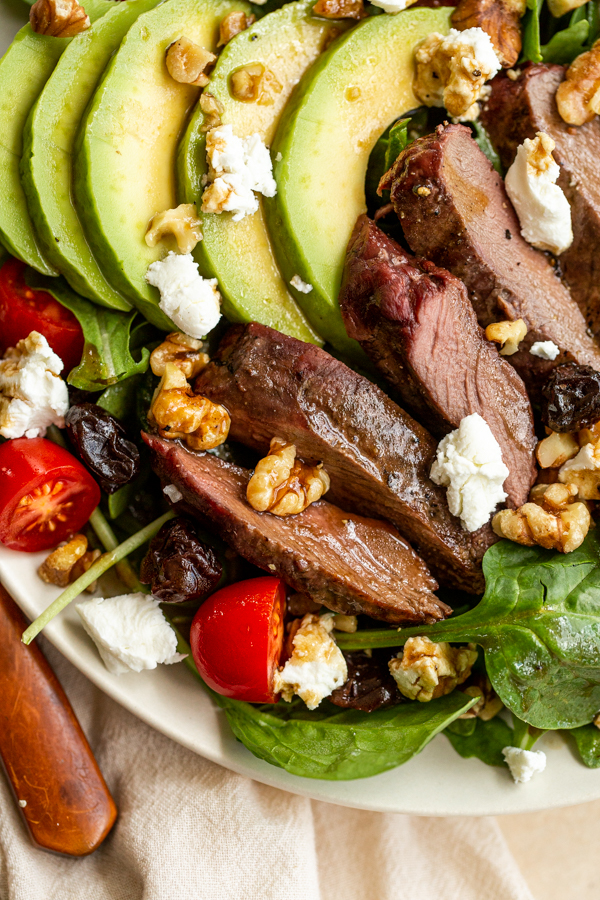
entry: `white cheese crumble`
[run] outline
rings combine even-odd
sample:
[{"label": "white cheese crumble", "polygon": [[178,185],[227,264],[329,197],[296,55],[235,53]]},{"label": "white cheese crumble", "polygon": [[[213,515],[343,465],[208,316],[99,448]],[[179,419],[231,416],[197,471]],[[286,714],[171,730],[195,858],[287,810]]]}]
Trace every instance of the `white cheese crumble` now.
[{"label": "white cheese crumble", "polygon": [[150,264],[146,274],[146,281],[158,289],[160,293],[159,307],[174,323],[178,329],[191,337],[199,339],[205,337],[217,324],[221,318],[220,303],[221,299],[216,279],[205,279],[199,274],[197,265],[190,254],[178,254],[171,251],[164,259]]},{"label": "white cheese crumble", "polygon": [[459,516],[464,529],[470,532],[475,531],[488,522],[498,503],[504,501],[507,495],[501,487],[510,472],[502,460],[501,449],[485,420],[476,413],[462,419],[458,428],[443,438],[437,449],[437,457],[431,469],[430,477],[437,484],[447,487],[447,498],[450,511],[453,515]]},{"label": "white cheese crumble", "polygon": [[176,486],[172,484],[168,484],[163,487],[163,492],[168,498],[172,503],[177,503],[183,498],[182,494]]},{"label": "white cheese crumble", "polygon": [[310,293],[313,289],[312,285],[303,281],[299,275],[295,274],[290,281],[290,285],[300,292],[306,294]]},{"label": "white cheese crumble", "polygon": [[530,354],[546,360],[552,360],[556,359],[560,352],[558,346],[550,340],[542,342],[537,342],[533,343],[530,349]]},{"label": "white cheese crumble", "polygon": [[64,364],[51,349],[45,337],[33,330],[28,337],[18,342],[16,348],[9,348],[0,362],[0,435],[8,439],[22,437],[32,438],[45,435],[47,428],[53,424],[64,428],[64,417],[69,407],[68,386],[59,376]]},{"label": "white cheese crumble", "polygon": [[564,252],[573,242],[570,205],[563,191],[556,183],[561,170],[552,155],[556,143],[546,134],[539,131],[533,140],[527,139],[518,147],[516,157],[506,174],[505,183],[508,195],[517,213],[523,238],[535,247],[558,255]]},{"label": "white cheese crumble", "polygon": [[303,617],[301,624],[293,639],[293,653],[282,668],[275,672],[274,681],[274,689],[276,693],[281,693],[284,700],[290,702],[296,693],[306,704],[309,709],[315,709],[321,701],[347,680],[347,666],[344,656],[331,635],[334,625],[334,615],[329,613],[322,616],[308,614]]},{"label": "white cheese crumble", "polygon": [[176,653],[177,643],[176,635],[161,611],[158,599],[139,592],[108,598],[94,598],[80,603],[76,607],[86,631],[95,643],[102,659],[108,670],[116,675],[156,668],[159,663],[172,664],[184,660],[185,654]]},{"label": "white cheese crumble", "polygon": [[372,5],[376,6],[384,10],[385,13],[394,14],[402,11],[413,4],[417,0],[371,0]]},{"label": "white cheese crumble", "polygon": [[509,746],[502,749],[504,757],[513,778],[516,783],[528,783],[534,775],[545,770],[547,761],[546,754],[542,751],[533,751]]},{"label": "white cheese crumble", "polygon": [[247,138],[241,138],[234,134],[231,124],[226,124],[212,129],[208,132],[206,140],[207,157],[209,165],[209,183],[202,196],[202,212],[209,213],[233,212],[233,221],[238,221],[258,210],[258,201],[255,192],[261,193],[267,197],[274,197],[277,191],[272,172],[272,163],[269,151],[257,132]]}]

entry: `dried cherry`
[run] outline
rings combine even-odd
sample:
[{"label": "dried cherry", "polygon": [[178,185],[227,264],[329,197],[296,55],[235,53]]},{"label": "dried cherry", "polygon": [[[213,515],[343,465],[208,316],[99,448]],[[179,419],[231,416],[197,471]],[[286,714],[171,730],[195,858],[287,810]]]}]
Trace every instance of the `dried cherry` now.
[{"label": "dried cherry", "polygon": [[165,523],[151,542],[140,569],[140,579],[142,583],[151,585],[152,594],[163,602],[176,603],[201,599],[216,587],[222,575],[222,566],[211,548],[198,538],[192,521],[186,517],[180,516]]},{"label": "dried cherry", "polygon": [[348,680],[340,687],[333,691],[330,700],[336,706],[370,712],[402,702],[403,698],[389,670],[387,663],[390,657],[390,651],[374,651],[371,656],[363,651],[345,652],[348,671]]},{"label": "dried cherry", "polygon": [[571,362],[554,368],[542,391],[543,396],[541,412],[543,422],[554,432],[571,432],[588,427],[600,420],[600,373],[589,366],[582,366]]},{"label": "dried cherry", "polygon": [[134,443],[127,439],[125,430],[118,420],[99,406],[89,402],[81,402],[71,406],[65,418],[66,427],[70,438],[81,459],[96,478],[102,490],[110,495],[134,479],[140,472],[140,458],[138,449]]}]

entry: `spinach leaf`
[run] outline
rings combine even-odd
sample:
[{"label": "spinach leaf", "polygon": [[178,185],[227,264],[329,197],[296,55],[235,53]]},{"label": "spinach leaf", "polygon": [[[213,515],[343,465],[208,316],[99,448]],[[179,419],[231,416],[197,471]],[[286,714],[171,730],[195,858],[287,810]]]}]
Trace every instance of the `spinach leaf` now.
[{"label": "spinach leaf", "polygon": [[135,416],[137,395],[140,388],[141,380],[141,375],[137,374],[124,379],[106,388],[96,401],[96,403],[112,415],[123,421],[130,421]]},{"label": "spinach leaf", "polygon": [[87,391],[99,391],[137,373],[144,373],[148,367],[149,351],[145,348],[141,349],[139,362],[134,359],[130,351],[130,330],[136,313],[124,313],[98,306],[74,292],[62,278],[48,278],[32,270],[27,273],[26,280],[30,287],[48,292],[60,303],[74,314],[82,327],[85,343],[81,363],[69,373],[67,380],[72,386]]},{"label": "spinach leaf", "polygon": [[502,767],[506,765],[502,752],[503,748],[515,745],[513,731],[504,720],[496,716],[487,722],[478,718],[463,720],[456,720],[445,729],[444,733],[458,754],[464,758],[476,757],[488,765]]},{"label": "spinach leaf", "polygon": [[390,129],[386,148],[384,173],[388,171],[405,148],[408,142],[408,126],[410,122],[410,118],[404,118],[394,123]]},{"label": "spinach leaf", "polygon": [[600,537],[593,530],[577,551],[564,555],[537,548],[527,548],[508,541],[499,542],[488,550],[483,561],[486,590],[481,602],[467,613],[432,625],[404,629],[394,637],[391,631],[366,632],[340,636],[339,645],[344,649],[402,645],[410,635],[425,634],[436,640],[456,642],[475,642],[484,648],[487,673],[495,690],[505,705],[519,718],[539,729],[570,729],[589,723],[600,708]]},{"label": "spinach leaf", "polygon": [[334,780],[347,780],[371,776],[401,765],[421,751],[432,738],[476,702],[458,691],[428,703],[406,703],[369,713],[352,710],[340,712],[338,708],[325,702],[312,713],[301,703],[256,706],[217,695],[210,691],[213,698],[224,711],[234,734],[254,755],[293,774],[307,777]]},{"label": "spinach leaf", "polygon": [[[587,9],[587,18],[589,23],[590,29],[588,37],[588,48],[593,45],[600,35],[600,0],[590,0],[585,6],[580,8],[585,12]],[[570,24],[574,24],[572,19]],[[574,11],[578,12],[579,10]]]},{"label": "spinach leaf", "polygon": [[497,153],[485,128],[477,121],[469,123],[474,132],[474,138],[477,144],[499,174],[503,176],[503,170],[499,155]]},{"label": "spinach leaf", "polygon": [[569,64],[586,49],[586,43],[590,29],[588,19],[582,19],[562,30],[555,33],[548,43],[541,48],[542,59],[546,63]]},{"label": "spinach leaf", "polygon": [[575,741],[578,752],[584,765],[590,768],[596,768],[600,767],[600,731],[594,724],[589,724],[569,731]]},{"label": "spinach leaf", "polygon": [[522,54],[520,62],[526,61],[539,62],[542,60],[540,41],[540,13],[544,0],[527,0],[526,4],[527,8],[523,21],[523,30],[522,34],[523,44]]}]

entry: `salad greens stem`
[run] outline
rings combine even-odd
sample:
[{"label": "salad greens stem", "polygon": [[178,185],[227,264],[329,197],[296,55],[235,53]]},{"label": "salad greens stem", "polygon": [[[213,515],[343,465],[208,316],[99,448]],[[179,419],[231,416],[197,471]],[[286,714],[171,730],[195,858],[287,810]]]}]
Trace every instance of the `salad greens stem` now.
[{"label": "salad greens stem", "polygon": [[169,511],[113,549],[105,553],[79,578],[65,589],[42,614],[35,619],[22,635],[22,642],[27,645],[37,636],[48,623],[87,587],[109,569],[152,538],[164,524],[176,515],[173,511]]},{"label": "salad greens stem", "polygon": [[[106,551],[114,551],[119,545],[118,540],[112,529],[98,506],[92,513],[89,519],[89,523],[101,543]],[[149,593],[148,587],[141,583],[129,561],[125,559],[115,564],[115,569],[119,577],[125,586],[132,592],[140,592]]]},{"label": "salad greens stem", "polygon": [[405,637],[401,634],[401,629],[395,630],[390,628],[386,629],[368,629],[351,633],[336,632],[335,636],[336,642],[341,649],[346,651],[392,647],[398,647],[403,645],[409,635]]}]

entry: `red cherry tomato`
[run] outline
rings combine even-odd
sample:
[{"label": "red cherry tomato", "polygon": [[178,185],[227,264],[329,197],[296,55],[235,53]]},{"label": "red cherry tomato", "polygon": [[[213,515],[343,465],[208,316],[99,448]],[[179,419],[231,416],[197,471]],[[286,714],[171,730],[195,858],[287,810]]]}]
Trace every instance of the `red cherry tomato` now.
[{"label": "red cherry tomato", "polygon": [[45,337],[53,351],[60,357],[64,364],[63,377],[81,362],[84,344],[83,332],[78,321],[72,312],[61,305],[49,293],[29,288],[24,279],[24,274],[27,268],[20,260],[10,259],[0,269],[0,353],[4,353],[8,347],[16,346],[18,341],[28,336],[31,331],[37,331]]},{"label": "red cherry tomato", "polygon": [[281,579],[271,576],[264,576],[230,585],[216,592],[201,605],[192,622],[190,640],[193,657],[199,672],[206,683],[218,693],[235,699],[258,703],[274,703],[278,699],[273,690],[273,677],[281,656],[284,633],[285,587]]},{"label": "red cherry tomato", "polygon": [[43,438],[17,438],[0,445],[0,541],[11,549],[30,552],[50,549],[80,529],[87,521],[100,500],[100,489],[86,469],[66,450]]}]

